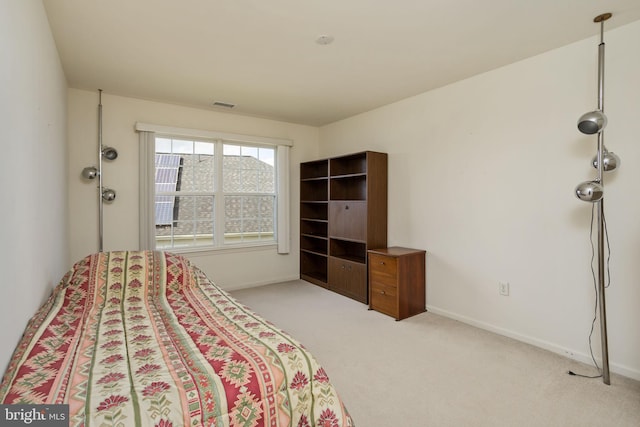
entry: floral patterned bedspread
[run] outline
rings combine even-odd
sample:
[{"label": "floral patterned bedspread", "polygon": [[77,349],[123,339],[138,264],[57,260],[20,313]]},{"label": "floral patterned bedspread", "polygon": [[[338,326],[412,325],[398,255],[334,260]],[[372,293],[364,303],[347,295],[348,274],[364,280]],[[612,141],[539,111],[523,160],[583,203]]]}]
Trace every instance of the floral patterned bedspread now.
[{"label": "floral patterned bedspread", "polygon": [[71,426],[231,426],[347,427],[353,423],[324,370],[298,342],[236,301],[213,283],[184,257],[169,253],[153,251],[95,253],[78,262],[65,276],[47,301],[30,321],[5,373],[0,389],[0,403],[69,404]]}]

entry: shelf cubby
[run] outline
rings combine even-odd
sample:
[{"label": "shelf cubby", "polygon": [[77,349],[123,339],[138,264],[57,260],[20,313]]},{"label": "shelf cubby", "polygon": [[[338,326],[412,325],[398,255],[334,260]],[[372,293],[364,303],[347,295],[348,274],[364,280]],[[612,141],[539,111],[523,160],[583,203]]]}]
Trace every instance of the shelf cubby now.
[{"label": "shelf cubby", "polygon": [[306,235],[301,235],[301,250],[312,252],[321,255],[327,255],[328,245],[328,239],[325,237],[318,237]]},{"label": "shelf cubby", "polygon": [[328,202],[324,201],[325,202],[301,202],[300,211],[300,215],[301,219],[314,220],[319,220],[328,221]]},{"label": "shelf cubby", "polygon": [[360,263],[366,263],[367,253],[366,243],[362,242],[359,242],[348,240],[337,239],[331,238],[329,246],[329,254],[333,257],[339,258],[350,261]]},{"label": "shelf cubby", "polygon": [[324,159],[326,160],[321,160],[302,163],[300,169],[300,177],[302,181],[311,179],[324,178],[328,177],[328,160]]},{"label": "shelf cubby", "polygon": [[367,178],[363,173],[358,175],[353,175],[337,177],[332,177],[330,181],[330,200],[366,200]]},{"label": "shelf cubby", "polygon": [[328,222],[321,220],[313,220],[302,218],[300,226],[300,232],[302,236],[314,236],[327,238],[328,234]]},{"label": "shelf cubby", "polygon": [[327,178],[324,179],[320,179],[301,181],[300,186],[301,201],[326,201],[328,198],[328,191]]},{"label": "shelf cubby", "polygon": [[357,174],[367,174],[367,152],[359,153],[330,159],[329,169],[331,177],[337,176]]},{"label": "shelf cubby", "polygon": [[300,256],[300,270],[301,278],[309,281],[323,287],[327,287],[327,257],[313,253],[304,251],[301,251]]}]

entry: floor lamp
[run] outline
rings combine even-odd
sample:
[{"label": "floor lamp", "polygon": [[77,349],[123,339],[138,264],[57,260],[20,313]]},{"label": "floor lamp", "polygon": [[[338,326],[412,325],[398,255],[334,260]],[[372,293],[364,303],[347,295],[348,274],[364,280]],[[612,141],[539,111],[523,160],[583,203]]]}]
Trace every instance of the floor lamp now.
[{"label": "floor lamp", "polygon": [[620,162],[619,158],[613,153],[608,151],[604,145],[604,129],[607,123],[607,118],[604,113],[604,62],[605,44],[603,40],[604,21],[608,20],[613,14],[605,13],[594,18],[594,22],[600,23],[600,43],[598,47],[598,109],[584,114],[578,121],[578,128],[582,133],[590,135],[597,134],[597,153],[591,164],[597,169],[597,180],[583,182],[577,186],[575,192],[577,197],[581,200],[596,204],[597,218],[597,245],[598,259],[597,296],[599,303],[599,312],[601,335],[602,367],[602,377],[605,384],[610,385],[607,330],[606,319],[605,288],[604,244],[605,237],[604,208],[604,189],[603,172],[615,170]]},{"label": "floor lamp", "polygon": [[89,180],[98,179],[98,202],[99,206],[98,221],[98,248],[99,252],[103,252],[103,210],[104,202],[111,202],[115,200],[116,194],[114,190],[104,187],[103,184],[102,164],[103,158],[107,160],[114,160],[118,157],[118,153],[116,149],[112,147],[103,146],[102,135],[102,90],[99,88],[98,121],[98,166],[93,166],[85,167],[82,171],[82,177]]}]

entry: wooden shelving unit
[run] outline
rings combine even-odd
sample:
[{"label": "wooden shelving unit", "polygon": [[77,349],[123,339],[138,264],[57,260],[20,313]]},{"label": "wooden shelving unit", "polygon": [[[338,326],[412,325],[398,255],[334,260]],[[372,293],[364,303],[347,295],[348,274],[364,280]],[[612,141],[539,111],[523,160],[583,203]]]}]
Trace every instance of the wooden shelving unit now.
[{"label": "wooden shelving unit", "polygon": [[303,163],[300,170],[300,234],[300,270],[301,278],[364,303],[368,303],[367,252],[370,248],[385,247],[387,240],[387,154],[369,151]]}]

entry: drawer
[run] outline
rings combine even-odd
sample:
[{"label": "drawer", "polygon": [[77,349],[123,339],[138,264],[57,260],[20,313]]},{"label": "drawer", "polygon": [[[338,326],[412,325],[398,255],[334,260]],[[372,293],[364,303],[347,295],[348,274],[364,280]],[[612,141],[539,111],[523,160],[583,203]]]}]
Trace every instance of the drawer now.
[{"label": "drawer", "polygon": [[396,286],[390,286],[386,284],[377,281],[371,280],[370,285],[372,293],[377,293],[382,295],[386,295],[390,296],[394,298],[397,296],[397,290]]},{"label": "drawer", "polygon": [[377,282],[370,282],[370,308],[393,317],[398,317],[398,311],[396,289],[395,287],[390,287]]},{"label": "drawer", "polygon": [[395,280],[398,271],[397,266],[397,258],[371,253],[369,255],[369,260],[370,272],[377,275],[391,277]]}]

